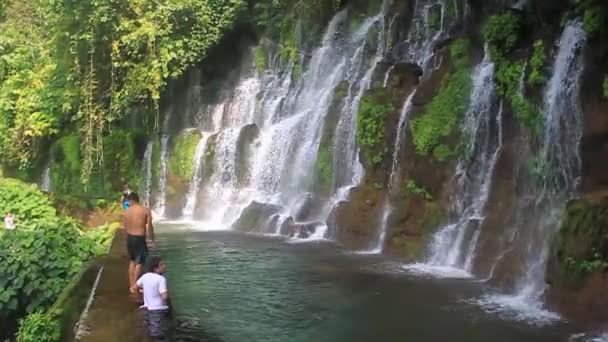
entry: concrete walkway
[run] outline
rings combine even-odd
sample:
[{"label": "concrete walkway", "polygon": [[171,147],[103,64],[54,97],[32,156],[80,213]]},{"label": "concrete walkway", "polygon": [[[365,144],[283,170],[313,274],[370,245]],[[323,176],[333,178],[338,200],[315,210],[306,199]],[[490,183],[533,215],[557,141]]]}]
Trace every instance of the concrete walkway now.
[{"label": "concrete walkway", "polygon": [[103,269],[95,294],[94,299],[84,322],[87,332],[80,340],[87,342],[108,342],[112,341],[131,342],[147,341],[144,333],[143,322],[139,313],[139,297],[129,294],[128,286],[128,274],[127,269],[129,260],[126,251],[126,233],[123,229],[119,229],[112,243],[109,255],[103,258],[101,262]]}]

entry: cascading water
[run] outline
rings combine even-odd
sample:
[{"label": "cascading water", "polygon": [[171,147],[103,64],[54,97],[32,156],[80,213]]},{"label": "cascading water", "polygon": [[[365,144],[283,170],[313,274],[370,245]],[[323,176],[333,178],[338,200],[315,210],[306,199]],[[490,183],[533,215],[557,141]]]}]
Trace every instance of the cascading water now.
[{"label": "cascading water", "polygon": [[[451,23],[445,13],[445,4],[448,0],[443,1],[431,0],[421,0],[416,2],[414,15],[405,45],[406,49],[404,55],[409,62],[413,62],[420,66],[423,72],[422,79],[430,78],[431,64],[434,54],[434,49],[439,42],[446,37],[447,29]],[[407,125],[412,108],[412,102],[417,90],[415,88],[406,99],[402,107],[394,145],[391,172],[389,179],[388,190],[388,194],[384,201],[383,209],[380,224],[380,232],[373,248],[365,253],[381,253],[384,247],[388,228],[388,222],[392,211],[392,207],[390,203],[390,197],[392,193],[400,171],[400,165],[401,161],[399,157],[404,139],[405,129]],[[441,14],[440,19],[440,26],[438,29],[431,26],[429,17],[430,17],[433,10],[439,10]],[[392,66],[386,73],[384,81],[384,87],[387,86]]]},{"label": "cascading water", "polygon": [[151,203],[152,173],[152,157],[153,149],[154,145],[152,141],[149,141],[146,146],[146,149],[144,153],[143,164],[143,194],[142,199],[145,206],[149,207]]},{"label": "cascading water", "polygon": [[45,167],[45,168],[42,175],[40,183],[40,186],[42,190],[48,192],[52,191],[51,167],[51,162],[49,161]]},{"label": "cascading water", "polygon": [[[464,152],[457,164],[455,176],[455,184],[451,201],[452,205],[451,212],[455,219],[437,232],[433,237],[429,258],[426,264],[413,266],[425,270],[442,273],[447,270],[449,275],[457,274],[464,275],[458,269],[470,274],[476,250],[476,245],[484,219],[484,212],[491,188],[494,170],[502,145],[502,112],[496,108],[496,98],[494,88],[494,66],[489,56],[489,51],[487,47],[484,59],[477,68],[473,77],[473,88],[470,99],[470,106],[465,115],[462,127],[463,138],[466,143]],[[457,269],[455,274],[452,269]]]},{"label": "cascading water", "polygon": [[361,36],[366,36],[371,27],[378,24],[378,45],[374,56],[368,69],[361,74],[365,44],[359,46],[355,52],[354,57],[352,58],[350,67],[347,71],[346,77],[349,83],[348,92],[343,104],[342,113],[336,129],[336,134],[334,138],[333,156],[344,156],[340,158],[334,158],[334,182],[336,188],[348,187],[355,185],[359,182],[355,170],[358,167],[359,161],[358,157],[359,151],[356,145],[355,135],[356,127],[356,117],[361,99],[365,91],[369,89],[374,72],[378,64],[383,58],[385,50],[385,37],[384,17],[386,0],[379,14],[366,20],[354,35],[355,39],[359,40]]},{"label": "cascading water", "polygon": [[567,201],[576,195],[581,173],[581,160],[579,148],[582,135],[582,113],[579,102],[580,80],[583,69],[582,49],[586,42],[586,34],[579,19],[567,23],[558,43],[559,49],[553,67],[553,73],[545,91],[543,108],[544,130],[540,149],[533,161],[536,171],[523,179],[525,192],[520,195],[517,216],[525,218],[518,228],[515,252],[523,255],[523,274],[517,282],[514,295],[489,296],[483,299],[483,304],[504,306],[516,310],[520,318],[544,320],[557,318],[556,315],[543,309],[542,301],[546,286],[545,281],[545,272],[549,254],[551,237],[559,225]]},{"label": "cascading water", "polygon": [[167,175],[167,166],[169,155],[169,144],[170,136],[168,131],[169,129],[169,124],[171,115],[171,111],[169,110],[166,115],[164,119],[162,128],[163,132],[161,136],[160,147],[160,167],[159,192],[157,200],[155,209],[160,217],[165,217],[166,203]]},{"label": "cascading water", "polygon": [[393,209],[390,203],[390,196],[392,192],[400,171],[400,154],[402,143],[405,139],[404,135],[412,108],[413,99],[416,93],[415,88],[407,98],[401,111],[393,150],[391,172],[388,185],[388,194],[385,200],[384,206],[381,219],[381,231],[376,246],[370,253],[381,253],[385,243],[389,217]]},{"label": "cascading water", "polygon": [[[265,230],[270,233],[280,232],[280,227],[291,218],[295,218],[307,205],[314,182],[315,165],[334,91],[342,80],[348,82],[348,93],[341,105],[334,136],[332,152],[345,157],[339,174],[335,175],[334,194],[327,202],[336,203],[338,198],[346,199],[348,187],[359,182],[364,171],[358,160],[358,150],[355,143],[356,113],[363,93],[371,86],[372,77],[385,52],[384,37],[384,14],[387,6],[385,1],[380,13],[365,20],[357,30],[349,34],[345,28],[346,10],[336,14],[328,26],[319,47],[313,53],[299,81],[292,74],[293,64],[289,63],[285,69],[271,69],[256,77],[246,76],[241,80],[233,96],[227,96],[222,103],[221,119],[212,114],[213,131],[217,134],[205,149],[212,152],[213,158],[212,172],[204,182],[193,178],[183,212],[183,216],[190,216],[197,208],[195,201],[199,192],[214,201],[207,201],[199,216],[205,229],[217,229],[231,226],[248,206],[258,203],[269,208],[278,208],[278,212],[267,220],[274,223]],[[328,227],[321,223],[326,219],[333,203],[305,217],[306,222],[294,223],[317,227],[309,234],[309,238],[324,238]],[[377,30],[378,45],[372,51],[367,39],[371,30]],[[251,130],[258,132],[249,149],[240,146]],[[239,175],[245,168],[248,176]],[[201,170],[195,170],[196,178]]]}]

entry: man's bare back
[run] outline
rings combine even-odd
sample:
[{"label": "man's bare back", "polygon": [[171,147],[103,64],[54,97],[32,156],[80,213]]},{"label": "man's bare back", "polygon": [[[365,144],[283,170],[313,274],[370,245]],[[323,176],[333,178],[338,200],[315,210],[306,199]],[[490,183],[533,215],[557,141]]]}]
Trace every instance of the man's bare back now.
[{"label": "man's bare back", "polygon": [[148,232],[151,236],[147,238],[154,240],[152,224],[151,213],[150,209],[142,206],[138,203],[134,203],[125,211],[123,220],[125,229],[129,235],[136,236],[146,236],[146,226],[148,226]]}]

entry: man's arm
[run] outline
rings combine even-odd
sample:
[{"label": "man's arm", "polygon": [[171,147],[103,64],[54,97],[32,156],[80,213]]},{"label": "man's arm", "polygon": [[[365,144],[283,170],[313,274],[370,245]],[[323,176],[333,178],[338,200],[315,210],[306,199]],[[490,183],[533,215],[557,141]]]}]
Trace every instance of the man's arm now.
[{"label": "man's arm", "polygon": [[136,293],[138,290],[143,288],[143,284],[141,276],[131,287],[130,289],[131,293]]}]

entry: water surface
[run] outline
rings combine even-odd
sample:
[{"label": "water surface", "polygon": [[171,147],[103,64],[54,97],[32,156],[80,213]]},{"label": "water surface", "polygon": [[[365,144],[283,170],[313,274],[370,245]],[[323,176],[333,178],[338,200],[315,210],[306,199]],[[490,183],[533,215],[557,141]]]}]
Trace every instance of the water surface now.
[{"label": "water surface", "polygon": [[334,342],[347,341],[447,341],[544,342],[567,341],[572,331],[564,324],[558,323],[541,327],[505,319],[496,314],[489,314],[470,302],[481,295],[483,285],[472,280],[460,279],[438,279],[415,276],[402,272],[398,261],[378,256],[365,256],[349,253],[330,243],[292,244],[280,239],[229,232],[197,232],[178,226],[167,226],[159,228],[157,253],[161,253],[168,264],[168,280],[177,323],[176,334],[180,341],[223,341],[230,342],[253,341],[330,341]]}]

